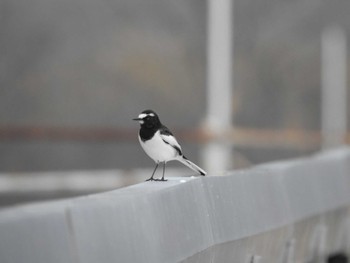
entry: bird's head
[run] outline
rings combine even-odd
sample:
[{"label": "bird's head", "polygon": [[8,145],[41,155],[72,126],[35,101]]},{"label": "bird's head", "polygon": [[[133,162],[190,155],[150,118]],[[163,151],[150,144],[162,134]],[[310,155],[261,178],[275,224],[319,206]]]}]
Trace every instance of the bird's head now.
[{"label": "bird's head", "polygon": [[160,125],[161,124],[158,116],[154,111],[150,110],[144,110],[143,112],[138,115],[138,117],[132,120],[139,121],[139,122],[142,128],[143,127],[151,129],[154,128],[158,128]]}]

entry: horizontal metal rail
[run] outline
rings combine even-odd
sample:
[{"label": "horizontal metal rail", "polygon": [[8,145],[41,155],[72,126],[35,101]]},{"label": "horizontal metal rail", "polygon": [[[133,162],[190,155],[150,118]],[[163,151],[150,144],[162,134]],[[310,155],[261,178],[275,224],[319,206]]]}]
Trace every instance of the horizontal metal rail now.
[{"label": "horizontal metal rail", "polygon": [[[209,132],[205,129],[188,129],[178,128],[173,130],[179,140],[184,141],[198,143],[204,143],[215,140],[239,146],[270,148],[271,147],[278,147],[296,149],[318,149],[321,144],[321,135],[320,131],[315,131],[295,129],[266,129],[240,128],[236,128],[228,130],[220,134],[214,134]],[[92,142],[118,141],[123,142],[134,142],[137,129],[112,127],[64,127],[42,126],[0,126],[0,141],[69,141]],[[350,145],[350,133],[347,133],[345,140]]]}]

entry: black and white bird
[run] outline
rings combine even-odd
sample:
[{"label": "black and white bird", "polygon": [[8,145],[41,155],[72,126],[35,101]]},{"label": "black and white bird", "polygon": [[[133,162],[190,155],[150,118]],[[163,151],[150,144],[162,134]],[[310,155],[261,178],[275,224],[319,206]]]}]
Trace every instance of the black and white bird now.
[{"label": "black and white bird", "polygon": [[[139,141],[142,147],[149,157],[155,161],[156,165],[151,177],[145,181],[167,181],[164,178],[165,170],[165,166],[168,161],[175,160],[179,161],[193,170],[204,176],[206,173],[203,169],[187,159],[183,154],[181,147],[173,135],[168,128],[161,123],[158,116],[154,111],[150,110],[145,110],[134,119],[132,120],[139,121],[141,127],[139,133]],[[160,163],[163,163],[163,175],[161,179],[154,179],[153,177]]]}]

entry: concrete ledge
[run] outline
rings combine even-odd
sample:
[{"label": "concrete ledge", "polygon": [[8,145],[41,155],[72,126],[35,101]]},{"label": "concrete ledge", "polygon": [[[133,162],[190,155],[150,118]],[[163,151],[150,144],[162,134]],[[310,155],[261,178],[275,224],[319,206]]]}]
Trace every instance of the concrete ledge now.
[{"label": "concrete ledge", "polygon": [[[93,263],[114,262],[225,262],[225,258],[233,256],[237,259],[251,260],[255,252],[250,247],[256,248],[264,244],[264,235],[270,236],[271,240],[270,248],[260,250],[263,255],[255,256],[268,258],[278,247],[281,258],[290,253],[285,248],[287,243],[295,246],[295,255],[305,258],[304,248],[306,240],[318,244],[321,234],[314,229],[322,221],[329,231],[328,235],[335,241],[344,229],[349,229],[350,185],[350,149],[345,148],[307,158],[261,165],[248,170],[234,171],[228,175],[219,177],[175,178],[165,183],[155,182],[147,182],[114,191],[78,198],[16,207],[0,211],[0,263],[24,262],[28,263],[53,262],[89,262]],[[325,241],[332,250],[341,248],[344,242]],[[348,240],[349,230],[342,239]],[[232,260],[227,262],[245,262]]]}]

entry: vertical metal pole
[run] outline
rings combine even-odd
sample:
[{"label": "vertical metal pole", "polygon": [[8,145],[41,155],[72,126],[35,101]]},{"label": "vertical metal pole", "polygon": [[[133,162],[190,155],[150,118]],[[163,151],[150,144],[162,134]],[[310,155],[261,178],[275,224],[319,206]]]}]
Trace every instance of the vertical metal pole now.
[{"label": "vertical metal pole", "polygon": [[[208,28],[207,51],[207,110],[206,127],[210,133],[219,138],[226,131],[231,128],[232,116],[232,100],[233,50],[233,46],[232,42],[233,36],[233,0],[208,0]],[[232,146],[219,139],[208,143],[203,152],[203,162],[209,172],[216,172],[224,171],[230,168],[231,158]]]},{"label": "vertical metal pole", "polygon": [[347,128],[346,115],[346,89],[347,73],[346,75],[347,66],[346,37],[345,32],[339,27],[334,26],[325,29],[322,35],[322,98],[322,104],[321,108],[323,149],[335,147],[344,143]]}]

